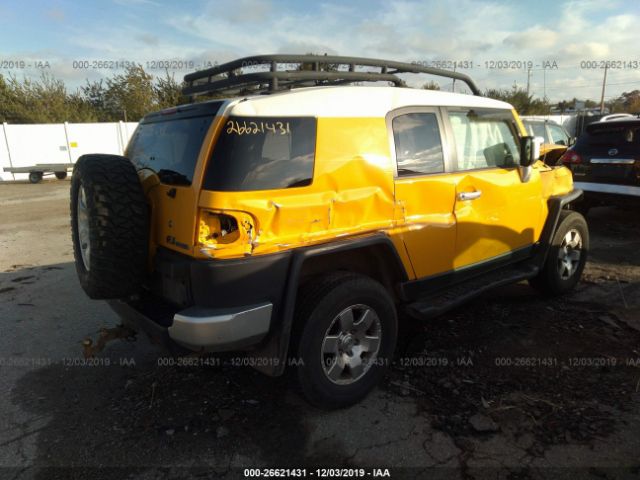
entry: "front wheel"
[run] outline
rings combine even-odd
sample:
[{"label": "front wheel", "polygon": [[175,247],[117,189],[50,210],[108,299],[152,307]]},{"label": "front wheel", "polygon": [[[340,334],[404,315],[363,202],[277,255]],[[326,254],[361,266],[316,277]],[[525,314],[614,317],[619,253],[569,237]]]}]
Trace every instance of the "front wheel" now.
[{"label": "front wheel", "polygon": [[573,289],[579,281],[586,262],[589,248],[589,234],[588,227],[583,215],[575,211],[563,210],[544,265],[540,273],[534,278],[529,281],[532,286],[543,293],[551,295],[558,295],[566,293]]},{"label": "front wheel", "polygon": [[61,171],[59,172],[55,172],[55,177],[59,180],[63,180],[67,178],[67,172],[65,171]]},{"label": "front wheel", "polygon": [[300,363],[297,369],[297,378],[304,395],[310,403],[323,408],[341,408],[354,404],[366,396],[379,382],[392,358],[397,338],[397,317],[394,302],[381,284],[366,276],[347,273],[337,273],[308,282],[301,290],[296,311],[296,323],[300,328],[297,352]]}]

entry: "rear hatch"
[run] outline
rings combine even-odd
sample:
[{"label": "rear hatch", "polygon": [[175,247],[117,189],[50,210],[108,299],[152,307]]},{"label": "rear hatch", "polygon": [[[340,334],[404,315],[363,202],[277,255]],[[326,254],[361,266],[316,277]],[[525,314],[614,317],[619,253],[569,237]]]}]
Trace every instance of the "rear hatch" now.
[{"label": "rear hatch", "polygon": [[[193,256],[197,216],[197,206],[203,171],[204,158],[208,155],[213,133],[223,102],[217,101],[177,107],[148,115],[140,122],[127,148],[127,156],[137,168],[150,209],[150,245],[153,274],[149,285],[154,293],[174,305],[184,307],[191,303],[190,286],[189,257]],[[176,255],[173,251],[188,255]]]},{"label": "rear hatch", "polygon": [[146,195],[151,207],[152,243],[192,256],[193,252],[197,217],[197,202],[203,167],[200,160],[206,156],[209,143],[207,139],[211,132],[211,127],[223,102],[217,101],[182,106],[147,115],[139,124],[127,148],[127,155],[136,167],[142,180]]},{"label": "rear hatch", "polygon": [[585,133],[579,137],[575,146],[564,155],[561,160],[572,168],[575,181],[582,182],[601,183],[640,186],[640,119],[631,121],[616,121],[592,123],[587,128]]}]

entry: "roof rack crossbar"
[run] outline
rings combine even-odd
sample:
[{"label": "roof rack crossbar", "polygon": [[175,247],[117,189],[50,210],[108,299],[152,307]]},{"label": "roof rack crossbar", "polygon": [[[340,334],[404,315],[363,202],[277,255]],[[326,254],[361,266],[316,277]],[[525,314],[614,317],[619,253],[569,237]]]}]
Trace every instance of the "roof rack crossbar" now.
[{"label": "roof rack crossbar", "polygon": [[[445,77],[465,82],[474,95],[480,95],[480,91],[470,77],[462,73],[401,62],[356,57],[305,55],[261,55],[242,58],[204,70],[185,75],[184,80],[186,85],[183,89],[183,94],[190,96],[212,93],[226,94],[256,88],[252,92],[257,93],[267,90],[272,92],[299,86],[347,84],[345,83],[386,81],[398,86],[406,86],[404,81],[396,75],[404,73],[422,73]],[[237,74],[238,70],[267,64],[269,70]],[[292,70],[278,69],[279,65],[289,67],[293,64],[299,65],[301,69]],[[360,68],[375,68],[379,71],[356,71]],[[322,69],[324,65],[332,65],[331,70]],[[339,68],[346,65],[346,69]]]}]

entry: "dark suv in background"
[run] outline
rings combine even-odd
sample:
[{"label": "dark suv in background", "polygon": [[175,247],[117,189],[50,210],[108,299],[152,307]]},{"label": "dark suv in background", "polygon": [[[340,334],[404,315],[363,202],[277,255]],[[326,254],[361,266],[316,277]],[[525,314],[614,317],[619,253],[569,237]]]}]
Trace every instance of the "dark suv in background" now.
[{"label": "dark suv in background", "polygon": [[583,210],[601,204],[629,204],[640,205],[640,119],[622,119],[589,124],[574,146],[567,150],[559,160],[572,170],[575,187],[584,190]]}]

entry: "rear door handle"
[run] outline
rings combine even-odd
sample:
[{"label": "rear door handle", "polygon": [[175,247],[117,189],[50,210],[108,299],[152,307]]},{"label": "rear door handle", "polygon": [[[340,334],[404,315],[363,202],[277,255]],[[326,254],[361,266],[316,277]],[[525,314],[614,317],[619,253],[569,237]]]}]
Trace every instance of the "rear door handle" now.
[{"label": "rear door handle", "polygon": [[482,193],[479,189],[475,191],[471,192],[460,192],[458,195],[458,199],[461,201],[474,200],[480,197]]}]

